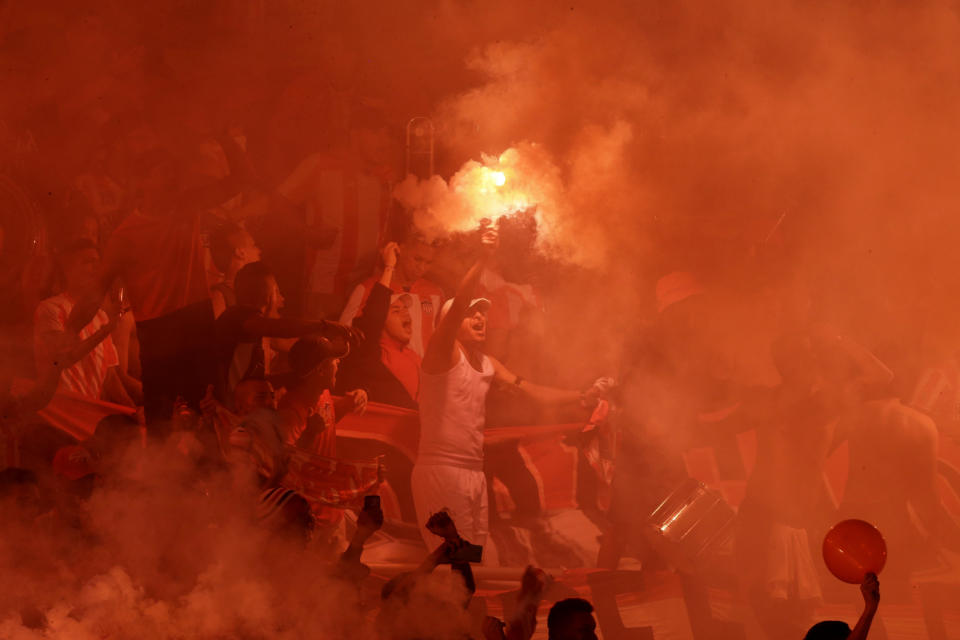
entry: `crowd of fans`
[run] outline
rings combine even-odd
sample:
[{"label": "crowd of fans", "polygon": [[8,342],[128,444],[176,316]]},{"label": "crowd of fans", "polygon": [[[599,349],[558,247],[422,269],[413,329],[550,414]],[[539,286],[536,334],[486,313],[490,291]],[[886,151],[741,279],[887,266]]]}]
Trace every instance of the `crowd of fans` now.
[{"label": "crowd of fans", "polygon": [[[598,563],[613,569],[657,503],[687,474],[679,452],[693,442],[723,448],[722,438],[756,427],[758,455],[738,515],[737,543],[748,600],[769,636],[798,635],[821,592],[809,552],[810,537],[823,526],[823,473],[828,453],[847,440],[852,463],[844,503],[826,517],[867,514],[882,522],[893,547],[915,564],[923,562],[908,510],[923,518],[926,530],[947,546],[959,537],[936,497],[935,438],[957,426],[957,362],[926,372],[909,404],[891,391],[892,372],[857,343],[795,314],[795,326],[776,339],[772,352],[781,383],[773,389],[731,389],[702,300],[707,292],[689,273],[673,273],[658,282],[655,326],[641,333],[618,382],[602,377],[584,391],[534,384],[536,363],[510,354],[524,347],[509,334],[526,318],[532,327],[544,320],[532,287],[509,284],[496,265],[498,231],[488,225],[447,252],[390,204],[383,150],[385,126],[368,107],[360,105],[336,152],[309,154],[272,182],[259,174],[240,126],[191,140],[149,120],[118,119],[105,127],[104,157],[75,172],[51,172],[50,205],[36,206],[43,191],[26,180],[3,177],[0,186],[14,204],[0,221],[0,337],[0,405],[7,466],[2,475],[2,496],[28,519],[51,507],[39,496],[48,477],[69,481],[69,496],[88,498],[101,478],[115,473],[129,449],[181,456],[201,475],[224,472],[249,489],[251,520],[279,536],[341,553],[334,572],[356,582],[367,575],[359,561],[363,545],[384,523],[379,506],[357,504],[376,484],[320,497],[299,474],[304,460],[351,467],[337,455],[337,422],[375,402],[421,413],[417,464],[403,473],[430,554],[418,571],[391,579],[382,592],[383,633],[404,613],[417,578],[448,561],[471,593],[475,586],[464,545],[482,545],[489,562],[496,547],[488,545],[490,457],[504,480],[519,468],[516,447],[484,448],[489,394],[500,392],[539,408],[558,408],[582,417],[611,392],[621,411],[609,520]],[[506,624],[489,617],[482,627],[486,638],[529,638],[547,577],[532,568],[525,574],[516,616]],[[589,603],[575,599],[559,602],[548,616],[551,638],[590,638],[595,626]],[[867,611],[851,637],[865,636],[879,599],[875,577],[864,583]],[[9,157],[3,171],[23,175],[23,159]],[[825,625],[810,633],[843,633],[841,625]],[[651,549],[632,550],[653,567]],[[662,424],[680,425],[665,439]]]},{"label": "crowd of fans", "polygon": [[[169,140],[151,123],[129,124],[113,150],[127,159],[121,175],[99,165],[64,181],[58,192],[68,194],[72,204],[40,212],[38,230],[26,249],[11,244],[23,232],[13,211],[0,225],[4,305],[2,384],[0,398],[7,468],[1,474],[6,523],[29,522],[64,507],[49,500],[48,488],[56,487],[73,500],[63,513],[72,512],[110,478],[125,477],[130,461],[160,453],[189,464],[197,478],[226,473],[239,488],[231,497],[251,495],[249,510],[256,527],[298,546],[341,553],[330,573],[356,583],[369,573],[359,561],[363,545],[384,523],[380,504],[368,501],[350,518],[343,518],[376,483],[331,498],[294,479],[295,456],[333,467],[341,463],[336,452],[336,423],[349,413],[362,414],[370,401],[413,410],[420,409],[422,363],[444,310],[454,307],[445,345],[449,354],[460,325],[483,338],[490,301],[468,312],[462,296],[472,295],[486,263],[479,261],[468,276],[469,286],[445,304],[444,291],[427,277],[438,247],[397,211],[388,224],[371,224],[345,201],[342,211],[328,212],[320,186],[331,176],[356,198],[383,197],[380,170],[370,158],[380,128],[359,120],[345,155],[310,155],[273,188],[254,173],[242,133],[232,128],[206,140]],[[443,540],[417,571],[394,578],[382,589],[381,634],[393,638],[391,616],[402,616],[418,577],[447,561],[464,580],[470,594],[476,588],[469,564],[458,551],[485,543],[486,526],[472,509],[457,512],[457,488],[442,483],[429,489],[437,499],[417,511],[422,520],[450,501],[454,508],[431,517],[424,533],[428,544]],[[258,236],[274,242],[277,211],[301,211],[306,259],[299,278],[285,278],[297,303],[289,310],[280,288],[283,277],[269,265],[275,260],[289,274],[289,250],[261,251]],[[529,638],[547,576],[530,568],[524,578],[516,618],[505,623],[488,617],[479,633],[488,638]],[[595,625],[588,602],[574,599],[558,603],[549,614],[551,638],[592,638]],[[525,391],[550,403],[582,403],[581,391],[552,396],[548,388],[527,384]],[[24,625],[43,628],[43,615],[25,605],[20,608]],[[499,379],[517,390],[525,383],[497,362]],[[482,433],[484,394],[469,408]],[[488,255],[497,241],[494,237],[468,251]],[[486,502],[486,487],[477,484],[469,500]],[[451,516],[472,532],[469,543],[461,538]],[[441,277],[449,282],[460,278],[456,270]]]}]

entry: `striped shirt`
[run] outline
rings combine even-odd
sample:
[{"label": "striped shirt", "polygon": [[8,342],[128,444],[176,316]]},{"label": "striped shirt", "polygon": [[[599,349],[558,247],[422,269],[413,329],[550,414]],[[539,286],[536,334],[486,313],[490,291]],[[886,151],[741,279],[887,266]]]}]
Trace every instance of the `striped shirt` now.
[{"label": "striped shirt", "polygon": [[[110,367],[119,365],[119,360],[117,351],[109,335],[78,362],[62,371],[58,391],[68,391],[92,399],[100,399],[104,383]],[[34,317],[34,348],[38,366],[48,360],[57,335],[65,333],[67,321],[75,302],[68,294],[64,293],[39,302]],[[92,320],[79,334],[81,340],[88,338],[109,322],[108,316],[103,310],[99,310]]]}]

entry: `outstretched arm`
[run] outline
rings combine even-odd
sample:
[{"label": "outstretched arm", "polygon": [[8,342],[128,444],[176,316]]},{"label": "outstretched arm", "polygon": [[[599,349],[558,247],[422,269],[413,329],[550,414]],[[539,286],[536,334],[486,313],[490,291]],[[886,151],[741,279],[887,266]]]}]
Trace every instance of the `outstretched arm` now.
[{"label": "outstretched arm", "polygon": [[291,318],[273,318],[265,316],[257,315],[249,318],[243,323],[243,329],[246,334],[251,336],[285,338],[297,338],[308,335],[315,334],[331,339],[342,338],[352,341],[362,337],[361,333],[354,328],[326,320],[316,321],[309,321]]},{"label": "outstretched arm", "polygon": [[302,203],[307,199],[310,186],[313,181],[320,166],[321,160],[321,154],[316,154],[306,157],[289,176],[272,192],[261,192],[251,197],[243,206],[232,209],[226,212],[228,218],[235,221],[262,216],[277,208],[283,208]]},{"label": "outstretched arm", "polygon": [[861,585],[861,590],[864,600],[864,609],[860,618],[848,637],[848,640],[866,640],[874,617],[877,612],[880,598],[879,589],[879,583],[876,575],[872,573],[868,573]]},{"label": "outstretched arm", "polygon": [[543,406],[558,406],[590,402],[604,395],[614,383],[610,378],[600,378],[589,389],[582,391],[562,389],[535,384],[513,373],[504,365],[494,358],[488,356],[493,365],[495,378],[498,382],[516,389]]},{"label": "outstretched arm", "polygon": [[498,243],[498,231],[492,227],[484,227],[481,239],[482,253],[477,262],[470,268],[458,287],[450,308],[437,328],[430,341],[422,362],[422,371],[432,374],[439,374],[450,370],[456,362],[456,339],[461,323],[473,297],[482,272],[489,262]]}]

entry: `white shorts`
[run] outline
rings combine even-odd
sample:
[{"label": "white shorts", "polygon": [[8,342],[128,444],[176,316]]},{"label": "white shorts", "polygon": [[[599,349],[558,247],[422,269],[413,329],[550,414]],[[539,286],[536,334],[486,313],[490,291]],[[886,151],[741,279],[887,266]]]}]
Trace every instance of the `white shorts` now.
[{"label": "white shorts", "polygon": [[428,549],[433,550],[442,542],[442,538],[427,531],[425,524],[433,513],[445,509],[449,512],[460,535],[472,544],[485,545],[488,535],[488,502],[485,476],[483,472],[445,465],[415,465],[411,475],[412,492],[419,526]]}]

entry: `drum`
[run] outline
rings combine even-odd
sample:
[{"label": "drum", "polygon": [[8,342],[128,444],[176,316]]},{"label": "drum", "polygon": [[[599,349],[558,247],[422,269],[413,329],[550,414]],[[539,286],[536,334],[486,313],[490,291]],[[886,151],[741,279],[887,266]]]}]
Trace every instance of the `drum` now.
[{"label": "drum", "polygon": [[688,571],[717,556],[730,553],[736,512],[718,492],[710,489],[695,479],[688,478],[664,499],[648,518],[647,527],[652,542],[659,552],[679,569]]}]

